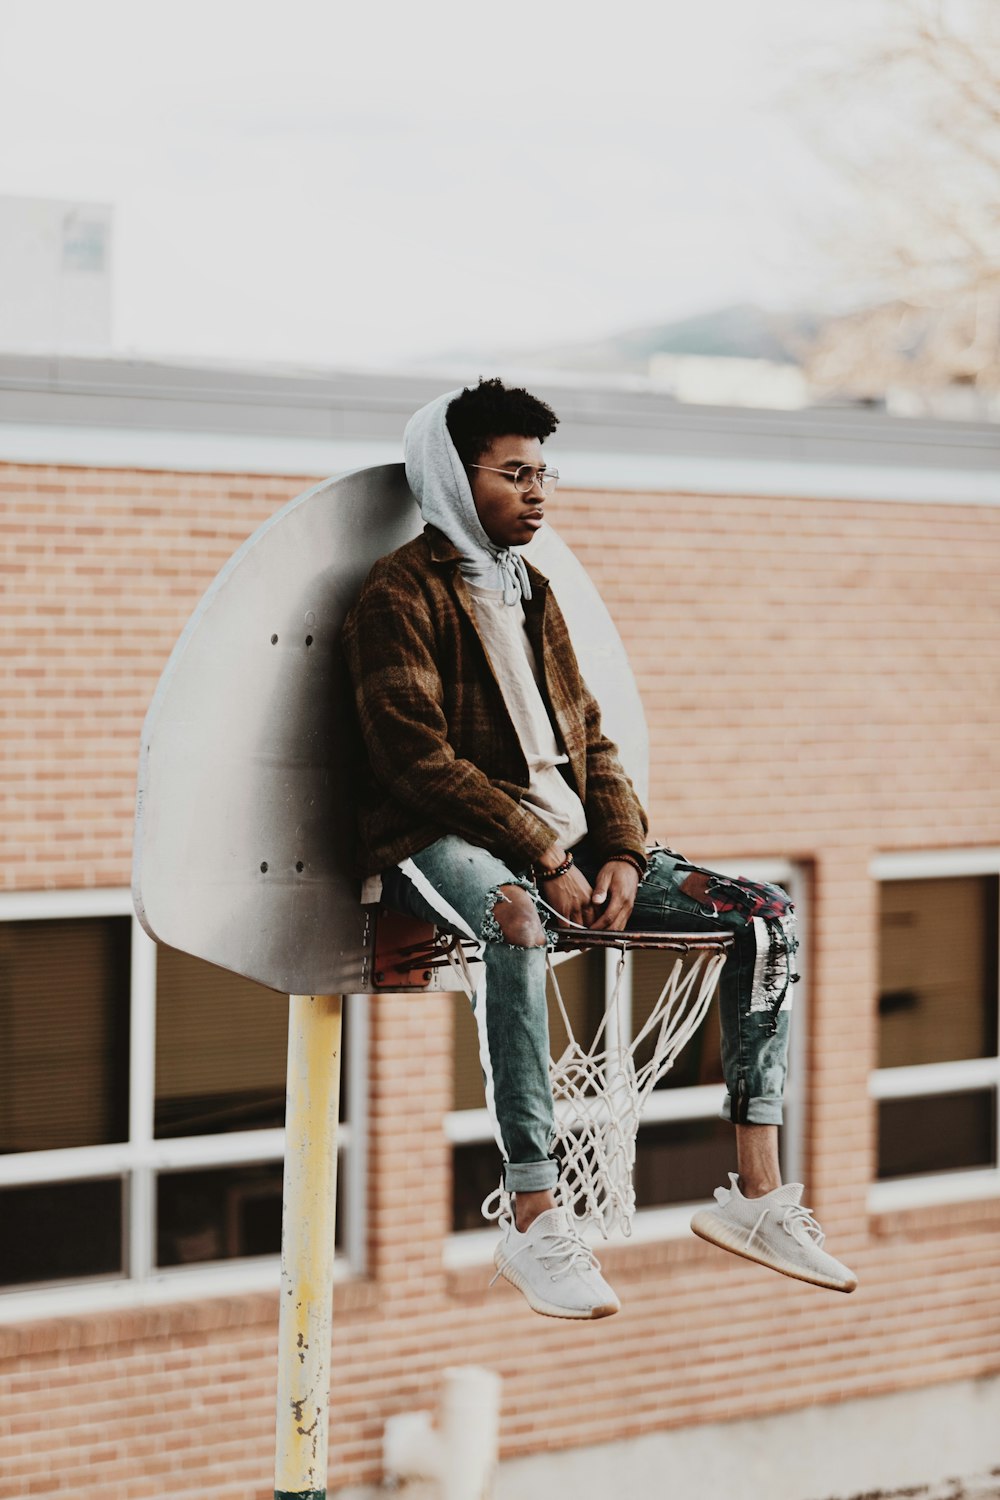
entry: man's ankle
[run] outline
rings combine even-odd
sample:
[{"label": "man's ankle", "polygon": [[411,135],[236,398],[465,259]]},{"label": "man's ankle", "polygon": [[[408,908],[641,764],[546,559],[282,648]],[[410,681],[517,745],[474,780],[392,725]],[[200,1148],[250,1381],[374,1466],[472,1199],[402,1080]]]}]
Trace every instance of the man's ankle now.
[{"label": "man's ankle", "polygon": [[774,1125],[738,1124],[736,1128],[736,1146],[738,1185],[743,1196],[750,1198],[759,1198],[781,1186],[781,1177],[778,1136],[778,1127]]},{"label": "man's ankle", "polygon": [[782,1186],[780,1178],[775,1179],[771,1177],[761,1178],[749,1178],[741,1174],[738,1179],[738,1186],[744,1198],[751,1199],[760,1198]]},{"label": "man's ankle", "polygon": [[531,1192],[521,1192],[513,1194],[513,1203],[516,1227],[519,1233],[524,1233],[541,1213],[557,1206],[554,1194],[551,1189]]}]

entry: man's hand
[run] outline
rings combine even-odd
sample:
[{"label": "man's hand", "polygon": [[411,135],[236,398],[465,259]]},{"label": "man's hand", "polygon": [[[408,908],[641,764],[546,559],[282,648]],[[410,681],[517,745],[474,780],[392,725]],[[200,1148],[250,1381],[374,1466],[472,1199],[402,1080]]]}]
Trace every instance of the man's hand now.
[{"label": "man's hand", "polygon": [[595,882],[591,898],[593,909],[599,915],[589,924],[596,930],[606,929],[615,930],[624,929],[631,915],[639,884],[639,875],[633,866],[623,861],[608,861],[601,869]]},{"label": "man's hand", "polygon": [[574,864],[563,876],[544,881],[540,886],[540,892],[544,900],[561,916],[576,924],[590,927],[593,916],[591,885]]}]

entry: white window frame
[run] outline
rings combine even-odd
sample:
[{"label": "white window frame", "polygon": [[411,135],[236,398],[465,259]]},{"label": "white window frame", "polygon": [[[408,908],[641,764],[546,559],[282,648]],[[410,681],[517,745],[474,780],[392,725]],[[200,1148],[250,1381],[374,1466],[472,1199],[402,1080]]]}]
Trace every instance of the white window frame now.
[{"label": "white window frame", "polygon": [[[997,1057],[874,1069],[869,1076],[869,1095],[872,1100],[911,1098],[994,1087],[1000,1113],[1000,1052]],[[900,1209],[1000,1197],[1000,1151],[994,1168],[968,1168],[871,1183],[868,1192],[868,1210],[877,1213]],[[870,874],[875,882],[920,880],[959,876],[1000,875],[1000,847],[878,854],[870,864]],[[996,1140],[1000,1143],[1000,1116],[998,1112]]]},{"label": "white window frame", "polygon": [[[803,1162],[806,1043],[809,980],[808,921],[809,890],[806,865],[786,859],[710,860],[712,869],[722,874],[783,885],[793,884],[799,948],[795,956],[795,968],[801,977],[793,991],[793,1023],[790,1036],[788,1084],[784,1096],[786,1123],[783,1129],[783,1154],[788,1180],[801,1180]],[[654,1091],[643,1112],[642,1125],[681,1120],[711,1120],[718,1116],[724,1094],[720,1084]],[[691,1215],[699,1202],[636,1210],[630,1237],[617,1232],[604,1242],[597,1230],[587,1232],[594,1243],[627,1244],[682,1238],[688,1234]],[[452,1232],[444,1242],[444,1264],[449,1270],[485,1263],[491,1258],[497,1234],[493,1228]],[[450,1146],[493,1141],[493,1136],[486,1109],[452,1111],[445,1116],[444,1129]],[[605,995],[612,995],[619,954],[613,950],[605,953]],[[628,1020],[631,1001],[628,955],[621,1000]]]},{"label": "white window frame", "polygon": [[[0,1289],[0,1322],[185,1300],[206,1296],[279,1289],[280,1255],[249,1257],[183,1267],[155,1267],[155,1184],[158,1171],[279,1162],[284,1160],[285,1130],[280,1128],[155,1140],[154,1133],[157,946],[138,923],[128,889],[113,889],[0,893],[0,921],[40,921],[61,919],[130,917],[131,925],[129,1140],[115,1144],[0,1155],[0,1187],[118,1177],[122,1180],[123,1261],[126,1273],[23,1288]],[[338,1136],[343,1252],[335,1261],[334,1273],[337,1280],[364,1275],[366,1247],[368,996],[351,995],[346,1060],[349,1117],[341,1123]]]}]

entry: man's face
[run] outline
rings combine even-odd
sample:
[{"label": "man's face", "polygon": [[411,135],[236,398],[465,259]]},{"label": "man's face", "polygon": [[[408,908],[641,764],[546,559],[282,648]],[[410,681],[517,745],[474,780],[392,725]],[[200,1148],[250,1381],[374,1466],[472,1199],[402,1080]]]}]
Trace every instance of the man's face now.
[{"label": "man's face", "polygon": [[[503,548],[525,545],[542,525],[546,497],[537,481],[527,493],[518,492],[512,477],[519,466],[527,464],[539,469],[545,465],[540,439],[505,435],[495,439],[476,462],[486,467],[470,467],[469,477],[477,513],[484,530],[494,544]],[[491,472],[498,469],[504,473]]]}]

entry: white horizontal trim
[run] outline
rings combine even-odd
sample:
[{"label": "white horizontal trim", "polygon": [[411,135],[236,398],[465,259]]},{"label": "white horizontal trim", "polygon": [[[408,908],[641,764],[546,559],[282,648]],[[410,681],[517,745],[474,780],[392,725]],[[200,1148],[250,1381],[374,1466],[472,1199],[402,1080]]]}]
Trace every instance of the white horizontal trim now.
[{"label": "white horizontal trim", "polygon": [[640,1127],[651,1123],[714,1118],[719,1115],[725,1096],[725,1086],[720,1084],[654,1090],[645,1105]]},{"label": "white horizontal trim", "polygon": [[447,1270],[459,1270],[467,1267],[486,1266],[492,1264],[493,1251],[497,1242],[498,1232],[494,1227],[453,1233],[445,1238],[442,1245],[442,1263]]},{"label": "white horizontal trim", "polygon": [[[122,1279],[85,1281],[0,1293],[0,1324],[113,1311],[124,1311],[150,1306],[261,1292],[277,1294],[280,1286],[280,1256],[267,1256],[159,1272],[144,1283]],[[356,1272],[347,1260],[338,1256],[334,1262],[334,1282],[343,1282],[354,1278]]]},{"label": "white horizontal trim", "polygon": [[[715,1117],[719,1113],[725,1092],[721,1084],[694,1087],[654,1090],[644,1107],[640,1129],[647,1124]],[[445,1138],[453,1145],[493,1142],[494,1136],[487,1110],[483,1108],[449,1112],[444,1118]],[[561,1102],[556,1105],[557,1115],[563,1118],[572,1116],[573,1105]]]},{"label": "white horizontal trim", "polygon": [[[161,1170],[221,1166],[232,1164],[284,1160],[285,1132],[281,1127],[210,1136],[182,1137],[152,1142],[141,1148],[140,1157],[142,1165]],[[347,1132],[341,1126],[337,1136],[338,1149],[345,1148]]]},{"label": "white horizontal trim", "polygon": [[137,1164],[137,1148],[126,1142],[112,1145],[5,1154],[0,1157],[0,1188],[37,1183],[97,1179],[123,1175]]},{"label": "white horizontal trim", "polygon": [[1000,1169],[972,1169],[944,1174],[927,1175],[874,1183],[869,1188],[867,1198],[868,1211],[872,1213],[888,1212],[893,1210],[981,1200],[1000,1197]]},{"label": "white horizontal trim", "polygon": [[78,1181],[125,1174],[136,1169],[176,1170],[282,1160],[284,1152],[284,1130],[263,1130],[206,1137],[179,1138],[145,1144],[131,1143],[11,1154],[0,1157],[0,1187],[40,1182]]},{"label": "white horizontal trim", "polygon": [[986,1088],[1000,1084],[1000,1057],[995,1057],[886,1068],[874,1071],[869,1077],[869,1096],[874,1099],[887,1099],[928,1096]]},{"label": "white horizontal trim", "polygon": [[[625,1236],[619,1232],[604,1238],[596,1228],[588,1227],[584,1233],[583,1238],[600,1253],[601,1247],[617,1247],[683,1238],[690,1233],[690,1218],[697,1208],[704,1206],[700,1201],[689,1204],[639,1210],[634,1216],[631,1236]],[[452,1233],[443,1241],[443,1265],[449,1270],[491,1265],[498,1232],[495,1227]]]},{"label": "white horizontal trim", "polygon": [[446,1139],[453,1145],[492,1141],[494,1139],[488,1112],[485,1108],[447,1112],[444,1118],[444,1131]]},{"label": "white horizontal trim", "polygon": [[15,920],[37,920],[128,915],[133,915],[133,903],[129,888],[102,888],[65,890],[37,890],[0,893],[0,921]]},{"label": "white horizontal trim", "polygon": [[[729,495],[777,495],[943,504],[1000,505],[1000,480],[991,469],[944,468],[667,454],[641,454],[627,450],[553,449],[565,487],[619,491],[684,492]],[[290,475],[317,478],[402,459],[400,442],[381,439],[327,439],[113,427],[0,423],[0,461],[107,468]]]},{"label": "white horizontal trim", "polygon": [[[77,1181],[123,1175],[142,1168],[157,1171],[193,1170],[244,1164],[284,1161],[285,1133],[283,1129],[263,1129],[218,1135],[174,1138],[146,1143],[130,1143],[8,1154],[0,1156],[0,1187],[46,1182]],[[352,1131],[348,1123],[342,1122],[338,1129],[338,1151],[343,1152],[350,1148]]]},{"label": "white horizontal trim", "polygon": [[307,476],[317,478],[368,466],[401,462],[401,445],[398,441],[294,438],[256,434],[232,434],[153,429],[35,424],[0,424],[0,461],[122,469],[152,469],[182,472],[219,472]]},{"label": "white horizontal trim", "polygon": [[919,503],[1000,505],[1000,480],[992,470],[951,470],[904,466],[669,455],[649,455],[559,450],[557,461],[566,488],[707,493],[726,495],[767,495]]},{"label": "white horizontal trim", "polygon": [[994,847],[972,848],[947,850],[905,851],[880,854],[874,857],[869,866],[869,873],[874,880],[897,880],[1000,873],[1000,848]]}]

